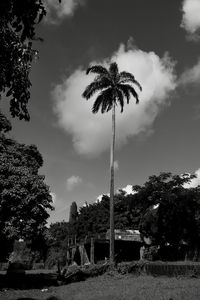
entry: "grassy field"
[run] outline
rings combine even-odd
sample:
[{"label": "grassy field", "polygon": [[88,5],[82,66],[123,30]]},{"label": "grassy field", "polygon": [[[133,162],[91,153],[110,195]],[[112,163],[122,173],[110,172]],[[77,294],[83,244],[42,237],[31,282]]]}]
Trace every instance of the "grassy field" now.
[{"label": "grassy field", "polygon": [[107,274],[95,278],[91,278],[83,282],[73,283],[68,285],[57,287],[53,287],[43,290],[9,290],[0,292],[0,300],[17,300],[21,299],[32,300],[42,300],[46,299],[57,300],[101,300],[105,299],[110,300],[122,300],[129,299],[134,300],[138,299],[165,300],[173,299],[190,300],[195,300],[200,299],[200,279],[194,278],[172,278],[162,277],[140,276]]}]

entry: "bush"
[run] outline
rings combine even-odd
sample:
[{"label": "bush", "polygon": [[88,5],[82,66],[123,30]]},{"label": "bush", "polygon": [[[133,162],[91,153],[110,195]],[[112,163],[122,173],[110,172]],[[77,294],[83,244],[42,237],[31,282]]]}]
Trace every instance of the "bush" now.
[{"label": "bush", "polygon": [[0,262],[0,271],[6,271],[8,269],[9,263],[5,262]]},{"label": "bush", "polygon": [[47,254],[47,257],[45,261],[45,267],[48,269],[52,269],[57,268],[59,262],[60,267],[65,267],[67,262],[67,252],[62,249],[51,247],[53,248],[50,248]]},{"label": "bush", "polygon": [[86,265],[82,267],[82,270],[87,277],[94,277],[99,276],[103,274],[107,271],[108,271],[110,267],[109,264],[101,265],[94,265],[90,264],[92,265]]},{"label": "bush", "polygon": [[35,262],[40,261],[40,253],[37,251],[32,251],[30,247],[28,247],[26,242],[22,242],[16,241],[14,243],[13,251],[10,255],[9,258],[9,262],[11,263],[18,262],[22,263],[27,270],[32,269],[32,264]]},{"label": "bush", "polygon": [[33,263],[32,268],[33,270],[37,270],[44,269],[45,268],[45,264],[42,262],[38,262],[40,263]]},{"label": "bush", "polygon": [[8,267],[7,271],[7,275],[12,276],[16,276],[20,275],[21,276],[25,276],[25,268],[23,264],[19,262],[13,262],[15,263],[11,263]]},{"label": "bush", "polygon": [[145,269],[145,265],[149,263],[148,262],[142,261],[133,261],[135,262],[124,263],[118,264],[117,269],[120,274],[126,274],[131,273],[137,275],[143,274]]},{"label": "bush", "polygon": [[158,259],[159,257],[159,251],[157,246],[147,246],[149,247],[145,247],[144,252],[143,258],[146,260],[150,261],[154,261]]}]

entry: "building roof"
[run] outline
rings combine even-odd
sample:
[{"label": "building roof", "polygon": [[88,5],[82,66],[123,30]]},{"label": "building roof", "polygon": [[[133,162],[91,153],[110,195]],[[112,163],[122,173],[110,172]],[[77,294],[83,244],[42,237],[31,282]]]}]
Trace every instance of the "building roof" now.
[{"label": "building roof", "polygon": [[[138,242],[142,242],[139,230],[125,230],[115,229],[115,240],[132,241]],[[109,229],[106,234],[106,239],[109,239],[109,235],[110,231]]]}]

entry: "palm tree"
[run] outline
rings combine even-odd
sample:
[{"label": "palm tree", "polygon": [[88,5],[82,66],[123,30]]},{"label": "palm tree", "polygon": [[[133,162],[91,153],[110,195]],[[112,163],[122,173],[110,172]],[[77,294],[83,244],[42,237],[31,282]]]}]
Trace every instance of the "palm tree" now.
[{"label": "palm tree", "polygon": [[119,72],[117,63],[114,62],[110,64],[109,69],[99,65],[92,66],[87,69],[86,74],[93,73],[97,74],[93,82],[88,85],[82,95],[87,100],[93,96],[96,92],[100,92],[93,105],[92,110],[93,113],[97,113],[101,109],[101,113],[109,112],[112,108],[112,140],[111,144],[110,165],[110,231],[110,263],[113,264],[114,262],[114,196],[114,159],[115,137],[115,106],[119,105],[121,108],[121,112],[123,112],[124,104],[124,98],[126,98],[128,105],[131,95],[136,99],[136,104],[139,103],[138,95],[134,88],[131,84],[135,84],[142,91],[141,85],[137,82],[132,74],[128,72]]}]

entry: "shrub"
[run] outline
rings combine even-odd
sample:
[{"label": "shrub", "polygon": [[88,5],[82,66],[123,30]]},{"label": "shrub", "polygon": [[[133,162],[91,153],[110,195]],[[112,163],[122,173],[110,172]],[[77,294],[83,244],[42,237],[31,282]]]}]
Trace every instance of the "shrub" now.
[{"label": "shrub", "polygon": [[120,274],[126,274],[131,273],[136,275],[140,275],[140,274],[144,273],[145,267],[145,265],[149,262],[143,261],[135,261],[127,263],[122,263],[118,264],[117,269]]},{"label": "shrub", "polygon": [[154,261],[158,259],[159,257],[159,251],[157,246],[147,246],[149,247],[145,247],[144,252],[143,258],[146,260],[150,261]]},{"label": "shrub", "polygon": [[45,267],[48,269],[52,269],[57,268],[58,262],[60,266],[63,267],[66,265],[67,259],[66,251],[63,250],[65,249],[61,249],[52,247],[53,248],[50,248],[47,254],[47,257],[45,261]]},{"label": "shrub", "polygon": [[6,271],[8,269],[9,263],[5,262],[0,262],[0,271]]}]

